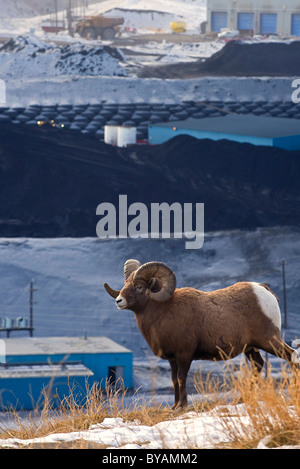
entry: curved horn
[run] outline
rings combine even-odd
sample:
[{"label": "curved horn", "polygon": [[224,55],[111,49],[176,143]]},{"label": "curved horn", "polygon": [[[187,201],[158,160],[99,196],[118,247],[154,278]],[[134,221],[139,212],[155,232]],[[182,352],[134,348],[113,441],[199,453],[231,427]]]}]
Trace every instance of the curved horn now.
[{"label": "curved horn", "polygon": [[117,298],[117,297],[120,293],[120,291],[114,290],[106,283],[105,282],[104,286],[109,295],[113,297],[113,298]]},{"label": "curved horn", "polygon": [[150,291],[148,288],[146,291],[148,298],[158,302],[163,302],[169,299],[173,294],[176,287],[176,277],[173,271],[166,264],[159,262],[154,261],[145,264],[140,267],[135,273],[133,279],[135,281],[139,279],[142,279],[148,282],[152,278],[158,278],[162,285],[160,291],[155,293]]},{"label": "curved horn", "polygon": [[130,274],[138,269],[141,265],[142,264],[138,261],[134,259],[130,259],[126,261],[124,265],[124,272],[125,282],[130,275]]}]

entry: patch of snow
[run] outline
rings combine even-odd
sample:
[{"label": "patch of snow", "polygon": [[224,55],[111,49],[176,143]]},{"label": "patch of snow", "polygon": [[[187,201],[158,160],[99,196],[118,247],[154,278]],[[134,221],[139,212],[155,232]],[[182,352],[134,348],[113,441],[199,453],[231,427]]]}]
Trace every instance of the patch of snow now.
[{"label": "patch of snow", "polygon": [[0,48],[0,62],[1,78],[6,80],[17,77],[23,79],[34,77],[52,77],[64,75],[80,76],[84,75],[95,76],[103,75],[110,76],[127,76],[126,72],[120,65],[120,61],[124,60],[123,55],[116,49],[105,46],[84,45],[81,43],[76,43],[64,46],[59,46],[45,42],[33,35],[28,36],[21,36],[11,39]]},{"label": "patch of snow", "polygon": [[[217,406],[211,411],[200,413],[193,411],[188,412],[172,420],[163,421],[153,426],[142,425],[138,420],[125,422],[122,418],[106,418],[100,423],[92,426],[86,431],[63,433],[56,433],[43,437],[28,439],[9,438],[0,440],[0,447],[5,448],[17,448],[21,445],[25,447],[35,444],[47,449],[47,444],[60,444],[64,442],[74,442],[78,440],[82,440],[99,444],[110,450],[121,449],[135,450],[140,449],[182,449],[200,449],[211,449],[221,444],[228,443],[230,439],[229,430],[239,428],[242,434],[242,428],[246,431],[251,422],[244,404],[235,405]],[[268,437],[258,442],[257,449],[269,449],[267,445],[269,441]],[[294,449],[300,447],[284,445],[280,449]],[[138,458],[133,452],[131,458]]]},{"label": "patch of snow", "polygon": [[[110,449],[161,449],[210,448],[219,443],[228,441],[228,438],[224,432],[224,428],[222,424],[222,418],[228,419],[228,406],[225,407],[227,411],[224,417],[220,416],[221,408],[217,408],[211,411],[198,414],[195,412],[188,412],[176,419],[168,421],[161,422],[153,426],[142,425],[139,421],[130,422],[126,422],[121,418],[105,418],[102,423],[92,426],[88,431],[65,433],[52,434],[41,438],[27,439],[23,439],[12,438],[0,440],[0,446],[8,448],[15,448],[19,445],[29,446],[33,444],[37,444],[46,445],[50,443],[57,443],[84,440],[103,445]],[[231,409],[233,414],[232,423],[243,421],[247,424],[247,419],[244,406],[242,404]]]},{"label": "patch of snow", "polygon": [[[67,104],[96,104],[100,103],[117,104],[140,103],[158,104],[162,103],[171,104],[186,101],[214,101],[233,102],[252,101],[287,102],[291,101],[291,78],[264,78],[206,77],[201,79],[173,80],[111,77],[83,76],[79,77],[73,76],[61,76],[42,78],[37,77],[24,79],[18,75],[14,75],[6,81],[6,106],[26,107],[32,104],[46,105]],[[0,73],[0,78],[5,78]]]}]

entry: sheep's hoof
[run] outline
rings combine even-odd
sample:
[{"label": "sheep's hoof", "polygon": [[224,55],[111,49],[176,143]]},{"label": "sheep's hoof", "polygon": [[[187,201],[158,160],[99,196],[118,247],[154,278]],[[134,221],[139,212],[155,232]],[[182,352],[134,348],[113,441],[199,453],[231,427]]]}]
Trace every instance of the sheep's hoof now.
[{"label": "sheep's hoof", "polygon": [[176,408],[172,411],[175,413],[179,413],[185,410],[184,407],[180,406]]},{"label": "sheep's hoof", "polygon": [[178,403],[176,404],[174,404],[171,409],[172,410],[176,412],[179,412],[185,410],[187,408],[187,404],[183,405]]}]

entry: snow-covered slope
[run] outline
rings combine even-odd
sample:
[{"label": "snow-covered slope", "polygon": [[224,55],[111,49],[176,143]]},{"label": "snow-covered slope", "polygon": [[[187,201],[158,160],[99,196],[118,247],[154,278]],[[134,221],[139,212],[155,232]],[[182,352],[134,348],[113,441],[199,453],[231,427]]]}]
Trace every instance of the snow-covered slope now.
[{"label": "snow-covered slope", "polygon": [[151,30],[155,31],[159,29],[167,32],[171,32],[170,27],[170,22],[179,20],[186,22],[186,31],[200,33],[200,24],[206,20],[206,0],[154,0],[150,2],[147,0],[125,0],[116,2],[115,0],[106,0],[106,1],[93,4],[90,5],[86,14],[95,14],[104,13],[109,16],[122,14],[125,21],[125,26],[138,29],[142,31]]},{"label": "snow-covered slope", "polygon": [[36,12],[32,5],[30,5],[28,1],[24,0],[13,1],[1,0],[0,1],[0,6],[1,18],[18,17],[25,17],[32,16],[36,14]]},{"label": "snow-covered slope", "polygon": [[[155,0],[150,2],[145,0],[106,0],[104,1],[92,2],[84,9],[80,7],[74,9],[74,16],[80,16],[83,14],[90,16],[101,14],[113,15],[117,12],[114,9],[122,8],[125,21],[125,25],[145,32],[147,30],[150,32],[154,30],[161,29],[167,32],[171,32],[169,25],[171,21],[182,20],[186,22],[188,32],[199,32],[200,23],[206,19],[206,4],[205,0],[167,0],[161,1]],[[42,9],[36,0],[26,0],[14,1],[0,0],[0,35],[7,36],[22,34],[27,33],[31,30],[35,30],[38,34],[43,35],[41,28],[42,21],[48,19],[52,12],[52,18],[54,17],[52,1],[45,2]],[[59,6],[58,19],[65,19],[66,12],[66,8],[60,8],[62,1]],[[155,17],[147,12],[151,11],[160,12]],[[157,18],[161,18],[158,24]]]},{"label": "snow-covered slope", "polygon": [[239,280],[250,280],[269,283],[282,301],[281,260],[286,259],[287,292],[288,306],[288,328],[284,333],[289,340],[300,333],[300,319],[298,311],[300,284],[298,269],[300,257],[300,242],[299,229],[273,228],[250,232],[236,231],[207,234],[203,248],[197,251],[186,251],[184,245],[184,240],[122,239],[101,241],[97,238],[66,239],[13,239],[1,238],[0,243],[0,283],[1,317],[28,316],[29,306],[29,284],[32,279],[38,290],[35,294],[34,318],[35,336],[64,335],[83,335],[85,330],[88,335],[105,335],[133,350],[135,357],[143,356],[148,349],[137,328],[133,315],[130,311],[118,311],[111,297],[107,296],[102,283],[107,282],[115,289],[121,288],[123,283],[123,265],[127,258],[136,258],[143,262],[159,260],[170,265],[175,271],[179,286],[192,286],[205,290],[210,290],[230,285]]}]

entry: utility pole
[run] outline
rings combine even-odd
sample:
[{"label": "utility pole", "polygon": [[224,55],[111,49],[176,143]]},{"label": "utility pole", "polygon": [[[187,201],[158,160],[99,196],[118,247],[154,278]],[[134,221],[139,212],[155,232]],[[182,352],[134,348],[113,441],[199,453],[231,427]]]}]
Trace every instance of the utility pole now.
[{"label": "utility pole", "polygon": [[287,329],[287,307],[286,288],[286,276],[285,271],[286,261],[284,260],[282,260],[282,274],[283,292],[283,296],[284,304],[283,303],[284,310],[284,328]]},{"label": "utility pole", "polygon": [[54,0],[55,8],[55,16],[56,30],[56,34],[58,34],[58,0]]},{"label": "utility pole", "polygon": [[34,302],[33,297],[34,292],[38,290],[34,288],[33,280],[32,282],[31,280],[30,285],[30,302],[29,300],[30,308],[30,337],[34,336],[33,335],[33,306]]},{"label": "utility pole", "polygon": [[68,32],[71,37],[75,36],[74,35],[73,33],[72,22],[72,0],[69,0],[68,3],[67,12],[67,16]]},{"label": "utility pole", "polygon": [[269,375],[269,363],[268,352],[265,352],[265,378],[267,379]]}]

